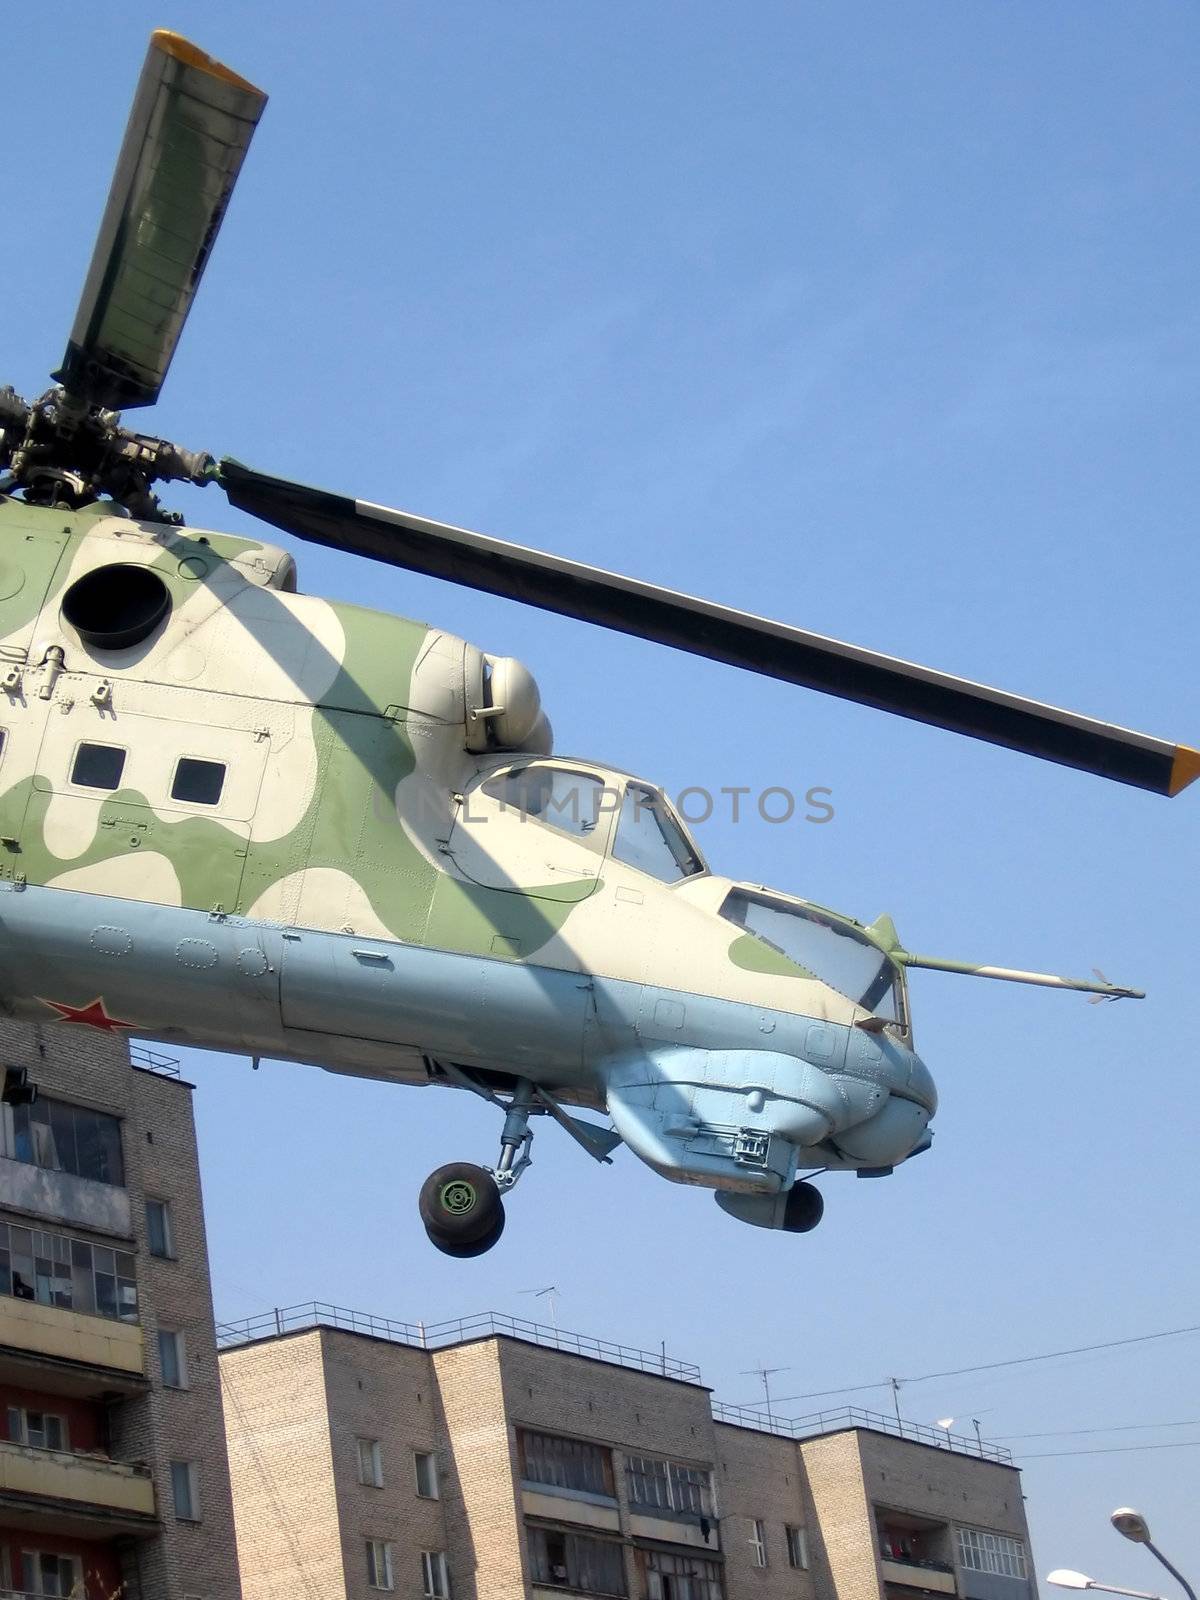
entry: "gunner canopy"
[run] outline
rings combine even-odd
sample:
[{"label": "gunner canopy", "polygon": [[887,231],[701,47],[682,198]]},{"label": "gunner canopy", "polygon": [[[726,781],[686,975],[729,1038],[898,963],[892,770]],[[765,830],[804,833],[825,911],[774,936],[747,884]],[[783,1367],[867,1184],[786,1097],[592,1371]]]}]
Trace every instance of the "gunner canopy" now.
[{"label": "gunner canopy", "polygon": [[808,973],[886,1021],[903,1023],[899,973],[894,963],[856,929],[813,908],[802,907],[758,893],[735,889],[727,896],[720,914],[804,969]]}]

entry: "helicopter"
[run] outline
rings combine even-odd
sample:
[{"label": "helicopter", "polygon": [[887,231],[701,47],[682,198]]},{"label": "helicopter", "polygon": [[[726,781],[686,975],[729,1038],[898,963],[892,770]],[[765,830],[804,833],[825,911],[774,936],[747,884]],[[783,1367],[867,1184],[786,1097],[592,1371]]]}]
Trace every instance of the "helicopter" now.
[{"label": "helicopter", "polygon": [[483,1097],[503,1118],[495,1164],[447,1163],[424,1181],[418,1207],[431,1243],[450,1257],[478,1257],[502,1236],[506,1197],[530,1165],[535,1119],[551,1118],[594,1160],[608,1162],[620,1144],[666,1179],[711,1189],[723,1210],[749,1225],[803,1234],[819,1223],[825,1201],[812,1176],[841,1170],[879,1178],[930,1147],[937,1090],[915,1046],[907,973],[922,967],[1085,992],[1097,1000],[1141,997],[1122,985],[934,958],[907,950],[889,917],[867,924],[794,895],[717,875],[660,786],[596,760],[558,756],[536,679],[516,658],[489,653],[438,627],[300,592],[294,557],[266,541],[189,528],[159,504],[155,483],[219,484],[232,504],[297,538],[488,592],[1168,796],[1200,776],[1200,752],[724,606],[434,520],[288,481],[124,427],[120,414],[157,400],[267,96],[178,34],[152,34],[75,321],[53,387],[31,404],[0,388],[0,1006],[7,1015],[298,1062],[402,1084],[451,1086]]}]

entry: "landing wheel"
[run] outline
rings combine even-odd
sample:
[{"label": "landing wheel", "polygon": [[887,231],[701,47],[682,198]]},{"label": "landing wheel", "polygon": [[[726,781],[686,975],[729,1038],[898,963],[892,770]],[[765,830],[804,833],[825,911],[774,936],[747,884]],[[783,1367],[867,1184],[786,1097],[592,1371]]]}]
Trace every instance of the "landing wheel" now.
[{"label": "landing wheel", "polygon": [[795,1184],[789,1193],[786,1204],[782,1226],[785,1230],[800,1233],[808,1232],[815,1228],[821,1220],[824,1209],[824,1200],[821,1191],[811,1184],[803,1181]]},{"label": "landing wheel", "polygon": [[469,1163],[451,1163],[437,1169],[424,1181],[419,1198],[420,1215],[431,1241],[445,1253],[466,1256],[480,1254],[497,1241],[504,1227],[504,1213],[499,1190],[492,1175],[483,1168]]},{"label": "landing wheel", "polygon": [[498,1221],[491,1231],[475,1242],[460,1244],[452,1243],[427,1228],[427,1232],[431,1243],[441,1252],[449,1256],[461,1259],[472,1258],[481,1255],[491,1249],[503,1233],[505,1224],[505,1214],[502,1208],[498,1216]]}]

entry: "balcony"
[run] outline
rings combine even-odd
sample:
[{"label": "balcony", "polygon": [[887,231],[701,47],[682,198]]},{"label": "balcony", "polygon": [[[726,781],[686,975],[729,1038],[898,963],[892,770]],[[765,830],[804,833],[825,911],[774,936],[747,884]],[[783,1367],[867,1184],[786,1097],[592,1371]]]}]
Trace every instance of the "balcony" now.
[{"label": "balcony", "polygon": [[115,1462],[103,1457],[64,1451],[53,1451],[0,1441],[0,1514],[5,1524],[33,1532],[43,1528],[76,1537],[93,1537],[97,1534],[148,1533],[157,1529],[154,1488],[148,1467]]},{"label": "balcony", "polygon": [[918,1590],[954,1595],[958,1592],[953,1568],[942,1561],[897,1556],[886,1551],[881,1553],[881,1576],[886,1584]]},{"label": "balcony", "polygon": [[0,1380],[46,1392],[88,1397],[139,1393],[146,1388],[142,1329],[136,1324],[4,1296],[0,1298]]}]

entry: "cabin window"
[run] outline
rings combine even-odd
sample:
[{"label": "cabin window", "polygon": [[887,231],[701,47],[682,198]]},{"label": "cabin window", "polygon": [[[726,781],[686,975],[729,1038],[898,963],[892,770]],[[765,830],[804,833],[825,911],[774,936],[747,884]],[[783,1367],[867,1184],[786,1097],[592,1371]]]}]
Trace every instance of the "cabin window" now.
[{"label": "cabin window", "polygon": [[704,864],[662,796],[656,790],[631,783],[626,789],[622,803],[613,855],[616,859],[669,884],[705,871]]},{"label": "cabin window", "polygon": [[533,821],[574,837],[587,839],[595,833],[605,810],[604,798],[608,791],[599,777],[565,768],[537,765],[513,769],[487,780],[482,786],[483,793],[500,802],[503,809],[512,812],[522,821]]},{"label": "cabin window", "polygon": [[85,742],[78,745],[71,772],[71,782],[80,786],[109,791],[116,790],[120,784],[127,752],[119,747]]},{"label": "cabin window", "polygon": [[226,764],[198,758],[182,757],[177,764],[171,790],[171,798],[193,804],[216,805],[220,798],[226,772]]}]

